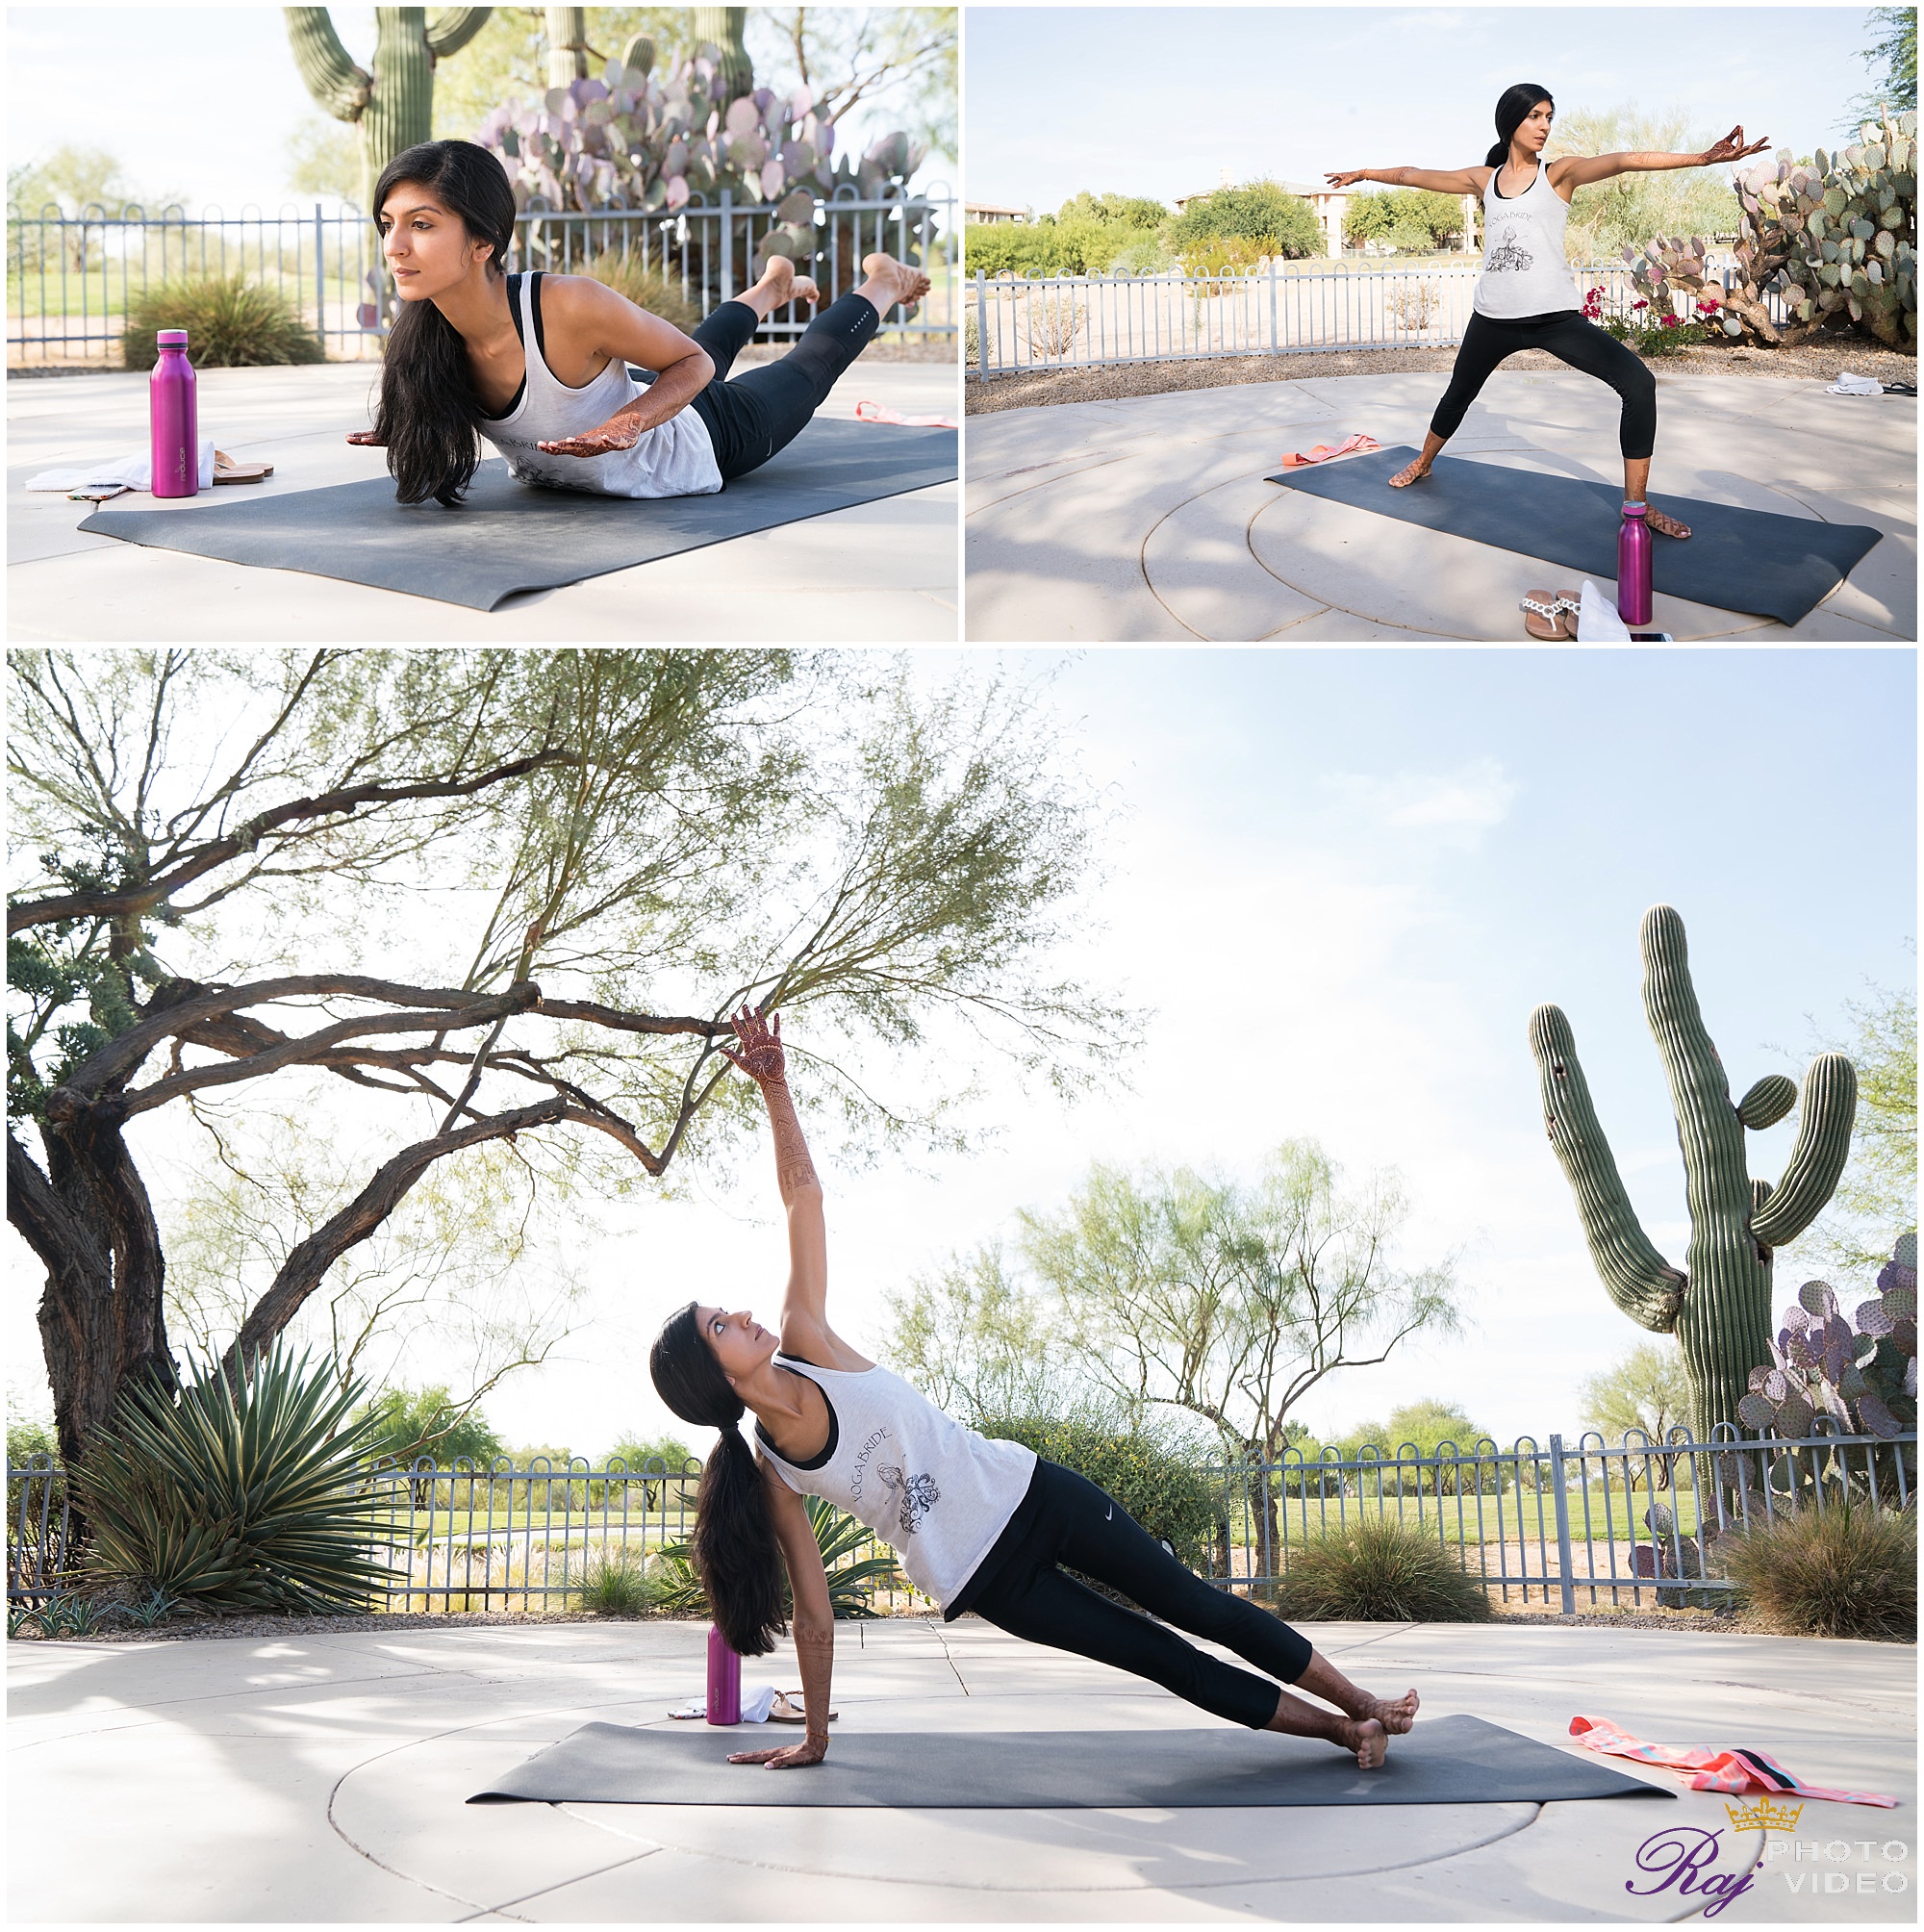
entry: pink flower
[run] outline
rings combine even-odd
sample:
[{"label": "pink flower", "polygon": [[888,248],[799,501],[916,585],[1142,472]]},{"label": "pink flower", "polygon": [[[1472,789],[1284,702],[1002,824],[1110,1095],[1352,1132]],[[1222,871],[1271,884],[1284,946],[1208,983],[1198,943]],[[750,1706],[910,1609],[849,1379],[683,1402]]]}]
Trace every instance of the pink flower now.
[{"label": "pink flower", "polygon": [[1648,307],[1648,302],[1644,300],[1640,300],[1633,304],[1633,310],[1641,310]]},{"label": "pink flower", "polygon": [[1666,316],[1661,318],[1664,328],[1674,328],[1678,326],[1678,318],[1673,316]]}]

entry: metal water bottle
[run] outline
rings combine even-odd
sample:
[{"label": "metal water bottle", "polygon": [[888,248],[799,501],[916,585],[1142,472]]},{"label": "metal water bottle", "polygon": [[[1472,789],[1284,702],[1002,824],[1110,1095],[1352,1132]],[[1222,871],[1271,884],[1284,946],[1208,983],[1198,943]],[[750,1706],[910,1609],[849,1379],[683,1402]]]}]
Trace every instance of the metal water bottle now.
[{"label": "metal water bottle", "polygon": [[737,1725],[740,1721],[740,1656],[730,1648],[719,1629],[711,1627],[708,1637],[705,1717],[710,1725]]},{"label": "metal water bottle", "polygon": [[1652,621],[1653,607],[1651,536],[1645,521],[1647,505],[1640,501],[1624,501],[1618,543],[1617,605],[1620,618],[1629,625],[1647,624]]},{"label": "metal water bottle", "polygon": [[161,497],[190,497],[197,494],[199,465],[195,374],[186,353],[188,339],[186,330],[158,331],[159,357],[150,376],[151,494]]}]

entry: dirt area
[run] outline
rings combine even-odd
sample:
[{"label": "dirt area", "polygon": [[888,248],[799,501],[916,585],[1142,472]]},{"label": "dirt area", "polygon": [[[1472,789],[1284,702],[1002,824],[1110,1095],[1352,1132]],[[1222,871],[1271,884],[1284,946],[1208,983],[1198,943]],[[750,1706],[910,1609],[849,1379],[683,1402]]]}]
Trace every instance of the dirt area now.
[{"label": "dirt area", "polygon": [[[1176,361],[1061,370],[965,382],[965,409],[972,416],[1014,409],[1124,398],[1190,390],[1351,375],[1446,372],[1454,366],[1456,348],[1358,349],[1309,354],[1247,356],[1190,362]],[[1778,350],[1703,346],[1646,360],[1660,383],[1668,374],[1721,374],[1833,380],[1844,369],[1888,383],[1916,383],[1916,359],[1856,336],[1824,338]],[[1532,350],[1506,360],[1505,370],[1538,369],[1567,371],[1567,367],[1542,351]]]}]

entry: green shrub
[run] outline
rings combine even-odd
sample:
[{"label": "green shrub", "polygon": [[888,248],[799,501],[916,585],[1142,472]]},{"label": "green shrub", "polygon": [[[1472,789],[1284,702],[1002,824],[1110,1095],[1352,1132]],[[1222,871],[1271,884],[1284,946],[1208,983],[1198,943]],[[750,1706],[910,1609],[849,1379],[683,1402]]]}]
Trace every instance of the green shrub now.
[{"label": "green shrub", "polygon": [[970,223],[964,229],[964,271],[969,277],[980,272],[992,278],[1003,274],[1039,278],[1064,273],[1059,239],[1054,223]]},{"label": "green shrub", "polygon": [[609,249],[587,263],[584,273],[616,291],[635,305],[689,335],[703,318],[698,302],[684,296],[678,285],[645,265],[641,256]]},{"label": "green shrub", "polygon": [[[827,1578],[832,1614],[838,1620],[875,1618],[873,1597],[876,1588],[899,1589],[906,1586],[894,1557],[886,1552],[852,1562],[846,1561],[873,1537],[872,1532],[851,1515],[821,1497],[808,1497],[805,1503]],[[689,1542],[679,1541],[663,1546],[648,1576],[658,1609],[671,1615],[700,1616],[709,1614],[709,1605],[691,1558]],[[786,1577],[783,1584],[784,1614],[793,1607]]]},{"label": "green shrub", "polygon": [[1915,1509],[1897,1512],[1860,1502],[1797,1511],[1718,1542],[1716,1555],[1737,1589],[1739,1604],[1771,1628],[1789,1635],[1915,1640],[1917,1541]]},{"label": "green shrub", "polygon": [[984,1418],[975,1424],[983,1436],[1021,1442],[1044,1459],[1072,1469],[1109,1493],[1153,1538],[1171,1544],[1179,1560],[1193,1569],[1206,1570],[1211,1549],[1218,1538],[1222,1513],[1219,1495],[1196,1465],[1194,1453],[1177,1442],[1168,1430],[1094,1414],[1062,1417],[1000,1416]]},{"label": "green shrub", "polygon": [[1323,230],[1309,203],[1267,180],[1242,187],[1225,189],[1191,201],[1164,233],[1171,250],[1186,259],[1185,250],[1209,241],[1239,238],[1263,242],[1263,253],[1291,260],[1324,253]]},{"label": "green shrub", "polygon": [[368,1554],[384,1511],[361,1482],[367,1430],[348,1415],[363,1389],[340,1390],[331,1372],[290,1361],[277,1342],[232,1389],[215,1364],[173,1397],[159,1387],[136,1385],[120,1400],[112,1422],[89,1436],[84,1463],[71,1473],[76,1496],[92,1535],[86,1566],[89,1582],[161,1590],[186,1607],[216,1613],[262,1611],[318,1613],[362,1610],[394,1572]]},{"label": "green shrub", "polygon": [[604,1553],[591,1559],[583,1574],[580,1595],[581,1609],[608,1615],[631,1617],[643,1615],[656,1607],[660,1592],[642,1565]]},{"label": "green shrub", "polygon": [[1360,1520],[1292,1547],[1277,1601],[1284,1614],[1308,1620],[1415,1621],[1482,1621],[1491,1615],[1484,1589],[1435,1538],[1387,1517]]},{"label": "green shrub", "polygon": [[157,331],[184,328],[189,334],[188,355],[195,369],[315,364],[324,360],[319,339],[294,306],[274,291],[252,283],[240,273],[228,277],[211,276],[186,278],[156,285],[127,298],[123,342],[124,360],[128,369],[151,369],[158,359]]}]

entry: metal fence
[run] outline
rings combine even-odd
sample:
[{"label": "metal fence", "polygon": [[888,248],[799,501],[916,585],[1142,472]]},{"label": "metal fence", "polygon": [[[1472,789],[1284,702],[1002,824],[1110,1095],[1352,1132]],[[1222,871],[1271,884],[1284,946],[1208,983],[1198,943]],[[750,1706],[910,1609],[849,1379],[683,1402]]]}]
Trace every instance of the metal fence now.
[{"label": "metal fence", "polygon": [[[1448,347],[1461,343],[1470,314],[1479,267],[1305,270],[1272,263],[1265,273],[1000,279],[975,273],[969,290],[964,356],[969,374],[980,380],[1037,371],[1170,360],[1201,360],[1243,355],[1330,352],[1360,347]],[[1626,264],[1573,267],[1580,290],[1600,289],[1606,314],[1625,317],[1640,297]],[[1679,292],[1679,320],[1696,319],[1695,300]],[[1774,320],[1788,318],[1781,296],[1765,297]],[[1736,271],[1721,268],[1722,286],[1728,291]]]},{"label": "metal fence", "polygon": [[1506,1451],[1488,1438],[1466,1450],[1448,1442],[1430,1453],[1405,1443],[1393,1453],[1368,1447],[1347,1460],[1334,1451],[1307,1460],[1292,1450],[1278,1462],[1210,1463],[1204,1473],[1222,1502],[1217,1541],[1205,1574],[1221,1587],[1263,1589],[1281,1581],[1295,1550],[1316,1538],[1359,1522],[1393,1519],[1430,1535],[1503,1601],[1556,1603],[1564,1614],[1600,1602],[1712,1605],[1728,1600],[1734,1586],[1719,1573],[1715,1547],[1722,1538],[1769,1523],[1796,1507],[1822,1511],[1849,1499],[1901,1508],[1909,1504],[1915,1476],[1915,1434],[1892,1440],[1829,1432],[1799,1439],[1743,1437],[1721,1426],[1706,1444],[1680,1428],[1659,1442],[1634,1431],[1614,1445],[1590,1433],[1571,1444],[1554,1433],[1543,1445],[1527,1436]]},{"label": "metal fence", "polygon": [[[133,205],[112,214],[95,205],[69,216],[54,206],[29,216],[11,204],[8,213],[9,362],[21,365],[118,361],[128,306],[164,283],[187,277],[241,275],[279,293],[314,331],[324,353],[346,358],[377,353],[392,307],[373,225],[351,205],[330,212],[317,202],[312,210],[188,216],[175,208],[151,216]],[[612,251],[654,271],[703,316],[744,287],[758,242],[776,219],[773,205],[737,204],[725,190],[715,205],[693,201],[673,214],[615,210],[587,214],[534,207],[518,217],[508,267],[580,273],[594,258]],[[912,195],[865,200],[843,193],[816,204],[818,260],[812,269],[828,299],[856,284],[862,256],[877,250],[920,262],[934,285],[914,318],[884,319],[888,332],[914,340],[954,340],[957,329],[954,197],[940,185]],[[771,318],[760,333],[779,341],[799,334],[810,318],[806,309],[792,308]]]},{"label": "metal fence", "polygon": [[[1202,1573],[1220,1587],[1262,1592],[1278,1583],[1304,1543],[1358,1522],[1392,1518],[1432,1537],[1503,1602],[1556,1604],[1565,1614],[1600,1602],[1705,1605],[1727,1600],[1734,1587],[1718,1572],[1717,1542],[1801,1507],[1822,1511],[1849,1499],[1903,1508],[1915,1481],[1915,1434],[1893,1440],[1828,1432],[1791,1441],[1717,1432],[1707,1444],[1679,1430],[1659,1443],[1635,1433],[1612,1445],[1598,1436],[1473,1445],[1304,1459],[1294,1450],[1274,1462],[1207,1462],[1202,1471],[1217,1504],[1217,1534]],[[603,1563],[641,1568],[691,1533],[699,1464],[551,1462],[540,1458],[530,1464],[376,1466],[367,1478],[382,1510],[375,1554],[398,1572],[382,1607],[390,1612],[566,1608]],[[60,1593],[74,1558],[64,1478],[47,1456],[8,1470],[8,1600],[38,1602]],[[904,1580],[877,1607],[908,1608],[917,1601]],[[873,1538],[840,1561],[851,1565],[887,1550]]]}]

